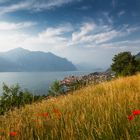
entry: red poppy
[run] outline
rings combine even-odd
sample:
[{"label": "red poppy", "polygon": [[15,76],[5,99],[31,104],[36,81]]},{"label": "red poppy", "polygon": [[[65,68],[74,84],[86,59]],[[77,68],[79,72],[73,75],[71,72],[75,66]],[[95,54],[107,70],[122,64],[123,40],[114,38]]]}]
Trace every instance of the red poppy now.
[{"label": "red poppy", "polygon": [[49,116],[49,113],[45,112],[47,113],[43,113],[42,116],[46,117]]},{"label": "red poppy", "polygon": [[54,109],[53,112],[56,113],[62,114],[61,113],[58,109]]},{"label": "red poppy", "polygon": [[133,117],[135,116],[131,115],[127,117],[129,118],[128,119],[131,121],[135,118]]},{"label": "red poppy", "polygon": [[17,132],[10,132],[10,136],[16,136],[17,134]]},{"label": "red poppy", "polygon": [[40,114],[35,114],[35,116],[40,116]]},{"label": "red poppy", "polygon": [[58,109],[54,109],[53,111],[57,116],[59,119],[61,117],[61,113]]},{"label": "red poppy", "polygon": [[140,110],[134,110],[133,113],[134,117],[136,115],[140,115]]}]

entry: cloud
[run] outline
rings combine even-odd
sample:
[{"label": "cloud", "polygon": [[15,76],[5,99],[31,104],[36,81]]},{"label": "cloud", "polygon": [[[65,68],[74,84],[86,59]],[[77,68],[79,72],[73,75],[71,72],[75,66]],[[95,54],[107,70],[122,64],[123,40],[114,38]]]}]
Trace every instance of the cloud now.
[{"label": "cloud", "polygon": [[33,26],[37,24],[34,22],[22,22],[18,23],[4,22],[0,22],[0,29],[1,31],[4,30],[2,31],[7,30],[7,31],[10,30],[15,30],[28,28]]},{"label": "cloud", "polygon": [[[108,24],[113,25],[113,19],[109,14],[108,12],[104,12],[102,13],[105,18],[105,20],[106,20]],[[104,22],[104,21],[103,20],[103,22]]]},{"label": "cloud", "polygon": [[84,37],[95,29],[96,25],[95,23],[84,23],[80,29],[80,30],[81,31],[72,33],[72,42],[76,43],[77,42],[81,41],[83,38]]},{"label": "cloud", "polygon": [[54,27],[53,28],[51,27],[47,28],[46,30],[39,34],[40,38],[42,36],[48,37],[52,37],[62,35],[67,32],[69,32],[73,30],[73,28],[70,24],[66,24],[62,26]]},{"label": "cloud", "polygon": [[126,30],[127,33],[130,34],[136,31],[139,31],[140,29],[140,27],[138,26],[135,26],[131,27],[127,27]]},{"label": "cloud", "polygon": [[139,52],[139,48],[140,40],[138,39],[135,40],[126,40],[114,42],[106,43],[101,45],[100,47],[103,48],[110,49],[108,50],[114,49],[120,51],[127,51],[125,50],[133,52],[135,54],[137,54]]},{"label": "cloud", "polygon": [[111,6],[112,4],[113,8],[115,8],[117,4],[117,0],[112,0]]},{"label": "cloud", "polygon": [[111,47],[115,48],[113,47],[118,47],[116,48],[124,46],[131,47],[133,46],[134,47],[139,45],[140,44],[140,40],[124,40],[126,41],[122,40],[124,41],[119,41],[105,44],[101,45],[104,46],[108,46],[110,48]]},{"label": "cloud", "polygon": [[105,32],[100,33],[95,35],[96,36],[92,36],[91,40],[95,42],[97,44],[106,42],[116,37],[119,37],[121,35],[120,31],[119,31],[112,29],[111,31]]},{"label": "cloud", "polygon": [[77,10],[84,10],[82,11],[87,10],[88,10],[92,8],[92,7],[88,5],[89,6],[82,6],[77,8]]},{"label": "cloud", "polygon": [[[62,47],[66,46],[67,42],[68,42],[68,38],[64,36],[66,35],[65,34],[73,31],[73,29],[71,25],[70,24],[66,24],[62,26],[62,25],[55,27],[49,27],[44,30],[45,31],[40,32],[36,35],[32,35],[27,33],[22,32],[18,32],[18,29],[22,29],[28,27],[33,24],[27,22],[23,23],[6,23],[2,22],[4,23],[0,23],[0,30],[3,30],[3,32],[0,32],[0,40],[1,46],[3,46],[4,47],[0,49],[3,50],[5,50],[17,47],[19,46],[28,47],[32,49],[39,49],[42,47],[49,51],[50,50],[56,50]],[[4,31],[6,30],[7,32]]]},{"label": "cloud", "polygon": [[79,32],[73,32],[72,35],[72,44],[70,45],[83,44],[88,44],[92,43],[97,44],[103,43],[112,39],[121,35],[121,32],[114,29],[113,30],[111,26],[103,25],[97,25],[94,23],[86,23],[81,26],[83,27],[81,27]]},{"label": "cloud", "polygon": [[[75,0],[49,0],[46,2],[43,1],[39,2],[35,1],[33,5],[33,9],[35,10],[39,10],[48,9],[46,10],[52,9],[56,7],[60,7],[64,5],[75,1]],[[82,0],[80,0],[76,0],[77,3],[78,2]]]},{"label": "cloud", "polygon": [[9,1],[10,0],[0,0],[0,3],[5,3]]},{"label": "cloud", "polygon": [[[96,66],[105,66],[111,62],[111,57],[119,51],[130,50],[133,52],[135,52],[139,50],[139,46],[140,42],[138,40],[132,41],[126,39],[127,36],[134,33],[138,31],[138,26],[132,26],[124,25],[122,28],[118,29],[114,28],[110,25],[102,24],[97,24],[94,22],[84,22],[86,23],[82,23],[79,27],[78,25],[73,26],[70,24],[59,25],[54,27],[45,27],[47,28],[41,31],[36,34],[29,34],[27,33],[23,30],[19,32],[18,30],[27,27],[27,25],[22,23],[11,23],[11,25],[3,25],[5,26],[5,30],[0,32],[0,38],[1,48],[0,46],[1,51],[5,51],[14,48],[19,47],[19,46],[27,49],[34,50],[44,51],[48,52],[49,51],[53,53],[62,57],[65,57],[72,61],[76,63],[84,62],[89,63],[94,65],[99,64]],[[119,39],[120,37],[122,41],[117,40]],[[114,38],[116,42],[112,41]],[[3,29],[1,25],[0,24],[0,28],[2,28]]]},{"label": "cloud", "polygon": [[75,43],[79,44],[77,43],[82,44],[88,44],[92,43],[93,44],[94,42],[94,45],[102,44],[103,43],[109,41],[114,38],[117,37],[118,37],[122,34],[120,32],[115,30],[110,30],[112,31],[98,33],[94,35],[94,34],[89,35],[85,36],[82,36],[80,40],[78,40],[80,41]]},{"label": "cloud", "polygon": [[4,14],[17,11],[22,10],[27,10],[31,11],[29,10],[36,11],[49,10],[53,9],[57,7],[61,7],[61,6],[74,2],[78,2],[82,0],[38,0],[40,1],[36,0],[26,0],[21,2],[10,4],[12,5],[5,6],[1,6],[0,9],[1,12],[0,13],[1,15]]},{"label": "cloud", "polygon": [[56,52],[67,46],[68,41],[69,43],[69,38],[65,37],[65,33],[66,34],[73,31],[73,27],[69,24],[66,24],[62,26],[53,27],[49,27],[47,28],[43,31],[39,33],[35,36],[26,37],[22,43],[20,43],[20,46],[28,46],[32,49],[44,49],[48,51],[51,51]]},{"label": "cloud", "polygon": [[[86,22],[82,24],[79,26],[75,27],[70,24],[58,25],[60,26],[52,27],[48,27],[44,30],[35,35],[29,35],[26,33],[20,32],[16,32],[20,29],[23,29],[28,28],[34,25],[35,23],[30,22],[16,23],[0,22],[0,30],[3,31],[0,35],[1,39],[1,45],[6,47],[4,48],[14,47],[21,46],[25,47],[26,46],[31,48],[32,49],[44,49],[57,52],[59,49],[64,48],[70,47],[79,46],[82,48],[91,47],[96,48],[94,47],[102,46],[110,42],[114,39],[125,37],[139,30],[140,29],[138,26],[130,27],[126,25],[124,25],[120,30],[116,29],[109,25],[98,25],[93,22]],[[8,42],[2,38],[8,38]],[[4,34],[3,34],[5,30],[9,32]],[[12,40],[16,40],[17,43],[16,43]]]},{"label": "cloud", "polygon": [[85,23],[80,27],[80,31],[78,32],[73,32],[72,35],[72,39],[69,45],[71,46],[72,45],[90,46],[96,47],[95,46],[103,44],[107,42],[111,42],[114,39],[118,39],[123,37],[124,38],[140,30],[139,26],[131,26],[131,27],[127,25],[122,26],[120,29],[115,29],[112,25],[108,25],[102,24],[98,25],[94,23]]},{"label": "cloud", "polygon": [[29,10],[30,7],[32,3],[30,2],[24,1],[26,2],[22,2],[14,4],[7,6],[1,6],[0,9],[1,13],[0,11],[0,15],[8,13],[17,11],[22,10],[26,10],[24,9]]},{"label": "cloud", "polygon": [[120,17],[125,14],[125,11],[123,10],[119,12],[118,15]]}]

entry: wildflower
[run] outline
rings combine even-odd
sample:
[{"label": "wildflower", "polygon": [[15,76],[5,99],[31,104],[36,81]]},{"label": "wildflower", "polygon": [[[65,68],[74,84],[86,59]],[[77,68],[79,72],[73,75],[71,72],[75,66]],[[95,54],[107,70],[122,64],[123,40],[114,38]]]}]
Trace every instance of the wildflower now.
[{"label": "wildflower", "polygon": [[135,118],[133,117],[135,116],[131,115],[129,116],[128,117],[129,121],[131,121]]},{"label": "wildflower", "polygon": [[140,115],[140,110],[134,110],[133,113],[134,117],[136,115]]},{"label": "wildflower", "polygon": [[45,112],[47,113],[37,114],[34,116],[41,116],[48,117],[49,115],[49,113]]},{"label": "wildflower", "polygon": [[40,116],[40,114],[36,114],[33,116]]},{"label": "wildflower", "polygon": [[17,134],[17,132],[10,132],[10,136],[16,136]]},{"label": "wildflower", "polygon": [[54,109],[53,112],[56,113],[61,114],[61,113],[58,109]]},{"label": "wildflower", "polygon": [[61,117],[61,113],[58,109],[54,109],[53,111],[57,116],[59,119]]},{"label": "wildflower", "polygon": [[4,138],[2,137],[4,136],[0,136],[0,139]]},{"label": "wildflower", "polygon": [[47,117],[49,116],[49,113],[45,112],[47,113],[42,114],[42,116]]}]

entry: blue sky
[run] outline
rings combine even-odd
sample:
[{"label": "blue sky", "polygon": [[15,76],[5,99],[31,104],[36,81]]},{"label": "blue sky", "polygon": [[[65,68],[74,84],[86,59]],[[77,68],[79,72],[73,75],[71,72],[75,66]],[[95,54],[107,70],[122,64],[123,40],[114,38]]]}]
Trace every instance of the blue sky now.
[{"label": "blue sky", "polygon": [[112,57],[117,53],[123,51],[130,51],[134,54],[140,52],[140,0],[0,0],[0,51],[6,51],[14,48],[21,47],[31,50],[36,50],[48,52],[48,51],[60,56],[67,58],[76,64],[84,64],[89,65],[92,67],[107,68],[111,63]]}]

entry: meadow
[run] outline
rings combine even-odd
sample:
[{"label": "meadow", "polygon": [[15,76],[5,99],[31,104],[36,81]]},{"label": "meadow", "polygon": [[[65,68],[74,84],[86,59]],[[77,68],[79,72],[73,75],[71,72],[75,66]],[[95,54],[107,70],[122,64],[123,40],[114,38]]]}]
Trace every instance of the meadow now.
[{"label": "meadow", "polygon": [[47,100],[44,100],[38,103],[34,103],[31,105],[27,105],[21,109],[17,109],[7,112],[4,116],[0,116],[0,139],[7,140],[140,140],[140,116],[138,115],[133,118],[128,118],[132,113],[132,111],[140,109],[140,74],[131,77],[119,78],[109,82],[105,82],[98,85],[92,85],[70,93],[70,94],[57,97],[53,97]]}]

